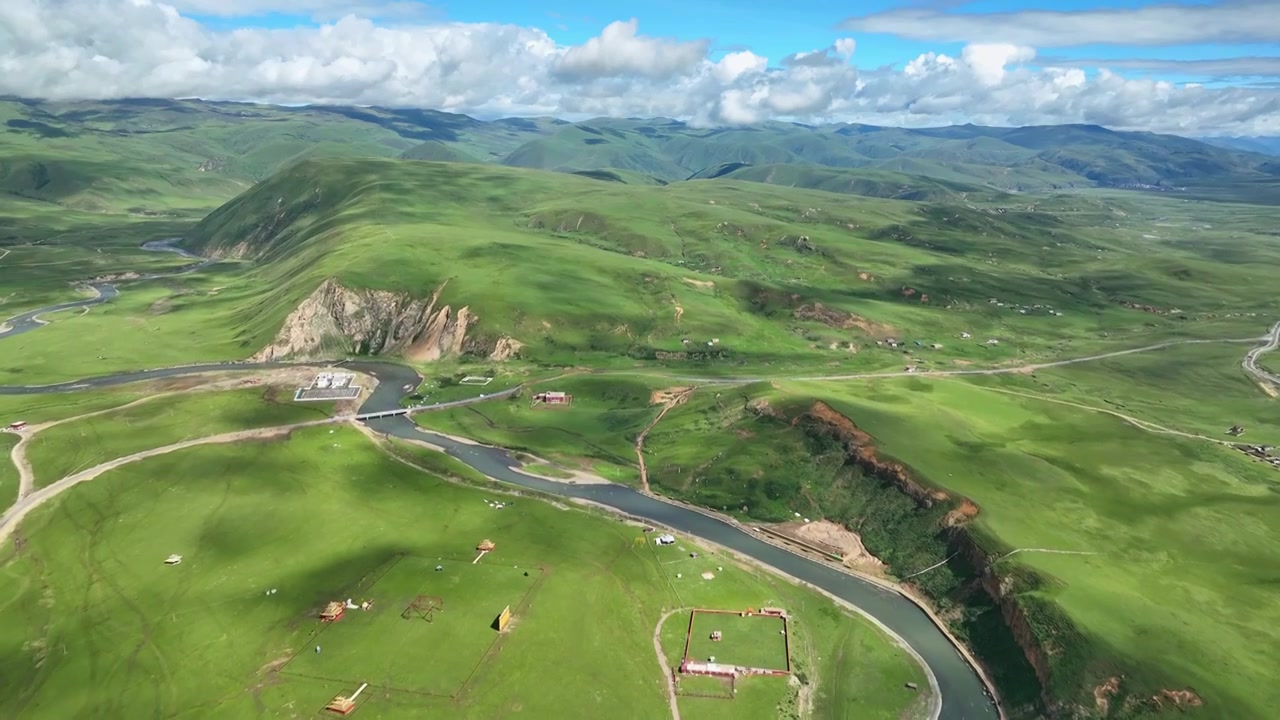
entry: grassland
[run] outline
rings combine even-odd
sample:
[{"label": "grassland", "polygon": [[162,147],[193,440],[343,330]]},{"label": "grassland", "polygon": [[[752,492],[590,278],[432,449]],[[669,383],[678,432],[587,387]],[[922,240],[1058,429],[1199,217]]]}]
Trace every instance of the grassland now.
[{"label": "grassland", "polygon": [[1276,563],[1277,493],[1280,475],[1218,444],[1153,435],[1113,417],[1025,398],[1004,395],[956,382],[879,382],[851,391],[794,385],[792,393],[821,394],[871,434],[885,452],[907,461],[930,482],[973,499],[981,509],[975,529],[994,553],[1034,548],[1089,554],[1019,553],[1007,571],[1015,578],[1022,567],[1036,576],[1015,592],[1031,618],[1034,632],[1059,669],[1049,692],[1063,701],[1083,702],[1074,689],[1121,673],[1129,697],[1153,696],[1164,689],[1193,688],[1205,701],[1205,717],[1263,717],[1276,700],[1262,685],[1261,669],[1277,663],[1279,617],[1266,600],[1268,569]]},{"label": "grassland", "polygon": [[[963,531],[984,558],[1022,550],[993,564],[1008,597],[996,601],[976,590],[987,560],[964,556],[912,579],[991,668],[1019,718],[1056,710],[1101,716],[1094,691],[1119,676],[1109,717],[1143,717],[1165,690],[1192,689],[1205,705],[1185,710],[1201,718],[1261,718],[1279,702],[1263,669],[1280,665],[1274,585],[1277,473],[1213,442],[1163,433],[1162,428],[1222,441],[1228,425],[1245,424],[1248,442],[1280,440],[1272,401],[1236,369],[1247,344],[1191,345],[1092,363],[966,381],[931,378],[809,383],[795,377],[903,369],[1005,368],[1186,338],[1256,338],[1280,315],[1269,269],[1280,264],[1272,208],[1092,190],[1008,198],[962,184],[992,184],[992,165],[937,161],[932,140],[895,134],[914,149],[866,177],[862,194],[888,194],[900,172],[928,172],[927,203],[852,196],[724,179],[658,184],[641,176],[676,172],[601,125],[591,132],[536,123],[517,131],[543,139],[519,157],[581,171],[571,140],[614,169],[563,175],[478,164],[308,159],[273,177],[269,169],[297,158],[281,145],[207,186],[154,177],[138,188],[110,175],[130,167],[55,167],[44,193],[0,201],[13,222],[0,262],[4,314],[70,298],[74,283],[110,270],[173,267],[180,259],[137,251],[141,241],[183,231],[191,248],[245,259],[196,275],[126,285],[116,301],[0,344],[0,384],[40,383],[152,366],[247,357],[271,341],[288,314],[328,277],[347,286],[468,307],[479,319],[463,357],[423,368],[431,378],[465,367],[500,367],[493,388],[584,367],[608,372],[534,384],[575,394],[571,411],[531,411],[527,398],[421,416],[423,425],[546,457],[556,465],[635,483],[635,438],[658,414],[649,394],[689,376],[768,376],[776,382],[699,390],[648,434],[645,454],[655,490],[756,521],[825,516],[853,527],[899,578],[955,556],[958,531],[941,531],[951,502],[970,497],[981,510]],[[90,700],[107,704],[146,671],[169,679],[144,702],[158,715],[176,712],[197,681],[168,658],[213,640],[236,607],[254,646],[230,650],[196,704],[233,718],[250,706],[239,690],[259,685],[250,671],[302,645],[305,610],[396,553],[439,558],[445,540],[420,528],[485,529],[471,490],[441,489],[361,454],[321,467],[338,454],[306,433],[284,445],[197,451],[143,463],[152,492],[177,478],[230,477],[137,496],[121,470],[31,521],[39,561],[22,556],[7,567],[22,628],[54,627],[53,644],[9,630],[12,648],[57,648],[112,669]],[[590,676],[600,706],[661,715],[662,693],[621,679],[654,676],[641,651],[661,609],[696,604],[759,604],[763,590],[643,562],[638,549],[597,557],[619,532],[566,525],[561,514],[538,516],[546,529],[509,528],[529,560],[555,565],[531,617],[579,592],[615,611],[627,644],[623,666],[600,668],[617,648],[596,638],[563,671]],[[178,592],[140,569],[144,525],[170,545],[196,544],[265,577],[277,528],[316,556],[290,572],[308,595],[284,610],[257,608],[207,577]],[[909,699],[875,692],[904,682],[882,658],[874,631],[813,624],[799,633],[822,713],[895,718]],[[536,683],[537,669],[569,650],[546,633],[536,651],[504,647],[499,674],[515,689],[462,700],[464,718],[570,703],[570,690]],[[848,448],[806,413],[822,399],[870,434],[864,441],[952,500],[925,508],[850,459]],[[794,699],[785,685],[754,684],[732,702],[681,697],[689,717],[772,717]],[[75,660],[47,661],[12,682],[37,688],[10,701],[10,709],[41,703],[70,717]],[[0,398],[0,409],[32,422],[128,402],[131,390],[40,398]],[[679,167],[713,160],[754,136],[730,132],[713,151],[687,138],[645,139]],[[304,685],[318,703],[349,686],[297,679],[255,690],[257,701],[277,715]],[[464,124],[453,129],[471,157],[497,159],[517,146]],[[84,618],[56,616],[38,600],[42,582],[60,603],[72,587],[91,587]],[[165,636],[127,612],[107,618],[118,586],[145,617],[182,614]],[[132,665],[91,623],[138,622],[110,638],[146,636]],[[82,449],[68,426],[39,461],[55,474]],[[1014,184],[1057,183],[1063,173],[1043,158],[1017,166]],[[835,188],[857,172],[791,170],[789,184]],[[204,525],[165,527],[180,500],[208,511]],[[188,226],[221,195],[264,177],[261,183],[190,230]],[[523,342],[519,359],[500,365],[485,358],[502,336]],[[1056,157],[1121,170],[1124,162],[1076,147]],[[483,483],[453,462],[400,448],[438,471]],[[29,187],[35,162],[6,165],[5,188]],[[368,122],[405,138],[408,118],[372,110]],[[396,695],[377,698],[390,718],[423,709]],[[133,447],[144,440],[108,433],[104,447]],[[235,534],[268,524],[262,548]],[[172,441],[157,416],[128,416]],[[1014,151],[985,137],[975,141],[994,157]],[[1024,649],[1049,668],[1043,689]],[[1002,614],[1012,606],[1028,622],[1012,630]],[[352,508],[379,520],[349,528]],[[453,398],[453,388],[425,388],[432,400]],[[598,585],[604,567],[624,584]],[[109,212],[67,212],[50,202]],[[616,133],[647,133],[618,120]],[[120,529],[101,518],[124,511]],[[107,184],[75,180],[102,173]]]},{"label": "grassland", "polygon": [[[717,663],[770,670],[786,670],[788,666],[788,654],[783,633],[786,625],[782,618],[759,616],[740,616],[731,612],[722,613],[694,612],[688,647],[688,658],[703,662],[714,655]],[[722,632],[721,640],[712,640],[710,634],[716,631]],[[723,608],[724,610],[737,611],[746,608]]]},{"label": "grassland", "polygon": [[5,507],[9,507],[17,497],[19,478],[16,467],[8,459],[9,453],[20,439],[17,435],[6,433],[0,435],[0,454],[4,459],[0,464],[0,502]]},{"label": "grassland", "polygon": [[[600,473],[616,481],[635,482],[639,478],[634,447],[635,438],[659,412],[650,402],[651,393],[668,385],[660,379],[634,377],[606,377],[572,376],[558,380],[530,385],[520,396],[480,406],[459,408],[415,415],[413,419],[424,427],[519,451],[533,452],[552,460]],[[574,399],[571,408],[535,407],[530,404],[530,394],[553,389],[570,393]]]},{"label": "grassland", "polygon": [[[359,593],[360,582],[399,553],[425,559],[467,557],[481,537],[494,539],[498,548],[468,572],[512,577],[517,590],[528,582],[518,568],[545,567],[534,597],[456,700],[370,688],[359,711],[372,717],[493,717],[518,707],[530,717],[560,716],[565,707],[617,717],[653,718],[665,715],[664,684],[650,639],[664,608],[686,603],[736,605],[772,597],[796,613],[792,640],[810,683],[821,691],[845,680],[829,676],[832,640],[853,635],[873,640],[866,675],[922,681],[920,669],[869,625],[834,608],[830,601],[701,548],[701,562],[725,568],[713,581],[677,577],[652,548],[632,543],[639,530],[608,519],[523,498],[498,511],[479,501],[494,492],[446,483],[387,458],[352,429],[296,431],[288,440],[178,451],[113,471],[35,513],[22,527],[22,552],[6,549],[4,559],[2,710],[6,716],[67,717],[88,713],[156,717],[198,711],[202,717],[281,717],[317,711],[336,694],[353,691],[354,682],[411,675],[412,682],[444,682],[444,674],[414,673],[404,662],[433,647],[432,634],[457,632],[478,641],[482,634],[466,622],[465,594],[492,590],[491,604],[507,601],[491,581],[469,583],[469,575],[441,593],[447,605],[435,623],[417,623],[421,637],[401,628],[399,652],[377,639],[410,623],[399,619],[391,599],[443,580],[433,571],[413,572],[371,587],[377,611],[357,612],[315,637],[315,612],[325,601]],[[733,703],[749,717],[769,717],[796,692],[784,683]],[[912,699],[883,687],[861,700],[894,717]],[[160,562],[169,551],[184,554],[183,564],[168,568]],[[335,681],[301,677],[342,673]],[[463,572],[446,561],[445,577]],[[197,654],[201,663],[177,662]]]},{"label": "grassland", "polygon": [[191,439],[242,430],[277,426],[323,418],[329,414],[325,403],[301,405],[292,403],[291,388],[267,386],[219,392],[201,392],[164,396],[80,420],[65,423],[40,431],[28,445],[27,455],[34,472],[37,486],[43,486],[79,471],[113,459]]},{"label": "grassland", "polygon": [[[1280,620],[1266,603],[1267,567],[1274,565],[1280,473],[1223,445],[1230,424],[1246,424],[1250,441],[1269,443],[1280,434],[1271,399],[1238,370],[1245,344],[1195,345],[1036,372],[966,380],[919,378],[842,382],[785,382],[699,389],[648,433],[646,445],[650,482],[660,492],[755,520],[788,521],[795,513],[830,518],[860,530],[864,542],[900,578],[931,566],[954,553],[940,526],[948,504],[926,511],[890,484],[850,464],[845,451],[803,418],[815,398],[825,400],[867,432],[883,456],[905,462],[919,482],[974,501],[980,509],[968,531],[991,558],[1026,548],[993,566],[1030,622],[1030,634],[1018,639],[999,618],[1001,610],[978,595],[957,595],[976,571],[964,563],[944,565],[912,581],[942,607],[996,675],[1018,715],[1034,715],[1042,702],[1019,642],[1044,652],[1054,675],[1046,695],[1050,702],[1095,712],[1092,690],[1113,676],[1124,676],[1113,702],[1119,717],[1141,716],[1163,690],[1192,689],[1205,703],[1192,714],[1203,717],[1262,717],[1273,699],[1253,687],[1265,681],[1257,673],[1276,662],[1274,630]],[[579,448],[631,439],[635,430],[605,429],[584,387],[576,387],[574,410],[555,419],[576,429]],[[503,426],[485,432],[458,412],[423,418],[430,425],[540,451],[554,447],[570,461],[574,446],[539,437],[540,445]],[[632,412],[654,411],[638,393],[632,393]],[[1165,434],[1159,428],[1205,436],[1205,440]],[[612,378],[593,377],[597,392],[604,392]],[[1154,424],[1140,429],[1114,413]]]},{"label": "grassland", "polygon": [[[405,298],[427,298],[443,286],[440,301],[480,317],[467,339],[475,359],[482,359],[500,336],[516,338],[523,361],[536,366],[661,367],[692,375],[787,374],[1013,364],[1133,346],[1177,336],[1219,336],[1259,325],[1277,310],[1273,298],[1256,290],[1266,282],[1262,269],[1280,257],[1262,214],[1228,213],[1207,202],[1209,223],[1194,224],[1158,203],[1144,210],[1110,195],[1068,195],[1038,199],[1032,209],[881,200],[717,180],[647,187],[474,164],[358,160],[304,161],[222,208],[189,233],[188,245],[212,253],[247,253],[254,263],[233,263],[191,276],[126,285],[118,301],[0,346],[0,382],[39,382],[146,366],[247,357],[271,342],[288,315],[328,277],[353,288],[391,291]],[[68,281],[101,273],[83,249],[68,255],[55,276],[20,283],[9,302],[21,307],[69,293]],[[117,229],[113,249],[133,263],[140,238],[127,224]],[[45,262],[20,245],[3,262]],[[904,340],[907,353],[876,345],[889,337]],[[492,293],[493,276],[506,277],[503,293]],[[351,339],[336,338],[325,347],[353,347]]]}]

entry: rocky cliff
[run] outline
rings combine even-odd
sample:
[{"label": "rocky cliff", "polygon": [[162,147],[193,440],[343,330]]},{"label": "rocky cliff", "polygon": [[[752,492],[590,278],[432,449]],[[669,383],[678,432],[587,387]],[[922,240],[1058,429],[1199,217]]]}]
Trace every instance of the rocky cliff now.
[{"label": "rocky cliff", "polygon": [[[955,598],[969,596],[968,605],[987,604],[973,602],[973,590],[985,594],[998,611],[1009,638],[1030,665],[1039,686],[1036,693],[1046,708],[1050,707],[1047,689],[1051,681],[1049,658],[1010,585],[996,573],[989,556],[970,530],[969,524],[979,513],[979,507],[968,498],[956,498],[941,489],[928,487],[917,479],[911,469],[902,463],[880,456],[872,437],[849,418],[820,400],[812,405],[793,422],[812,422],[839,440],[846,454],[846,462],[856,466],[868,475],[884,481],[908,497],[921,509],[946,508],[946,512],[929,524],[920,528],[921,532],[941,533],[955,560],[962,560],[970,566],[965,574],[974,579],[970,587],[949,587],[947,598],[935,597],[937,601],[954,602]],[[1013,716],[1026,717],[1024,710]],[[985,648],[974,648],[981,656]],[[869,547],[874,554],[882,549]]]},{"label": "rocky cliff", "polygon": [[429,362],[466,353],[504,360],[514,356],[522,345],[507,336],[487,340],[472,332],[479,319],[465,306],[456,309],[440,302],[443,284],[428,298],[417,298],[405,293],[347,288],[331,277],[324,282],[288,316],[274,340],[251,359],[257,360],[304,359],[337,354],[362,355],[397,354],[411,361]]}]

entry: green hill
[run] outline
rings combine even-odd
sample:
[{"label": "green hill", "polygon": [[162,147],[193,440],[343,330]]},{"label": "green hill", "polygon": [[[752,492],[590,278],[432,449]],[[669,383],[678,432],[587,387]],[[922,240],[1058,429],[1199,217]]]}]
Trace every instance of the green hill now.
[{"label": "green hill", "polygon": [[693,179],[731,179],[862,196],[915,201],[948,201],[1008,199],[1008,196],[982,186],[936,179],[921,175],[915,176],[875,169],[851,169],[804,165],[781,164],[756,166],[733,163],[695,175]]},{"label": "green hill", "polygon": [[[451,352],[491,354],[502,337],[517,340],[527,360],[552,364],[674,359],[724,373],[743,366],[809,367],[829,363],[885,369],[901,364],[897,354],[860,353],[886,337],[912,336],[930,344],[960,334],[1017,337],[1020,344],[983,352],[995,359],[1068,347],[1104,331],[1178,327],[1177,317],[1134,312],[1125,303],[1178,308],[1186,316],[1260,302],[1231,269],[1200,256],[1191,248],[1176,251],[1169,262],[1152,263],[1146,257],[1159,242],[1121,225],[1111,204],[1076,196],[1028,198],[960,197],[967,190],[938,181],[916,190],[936,194],[947,202],[909,202],[818,192],[725,178],[653,185],[613,181],[596,172],[586,176],[474,164],[361,160],[307,160],[279,173],[208,216],[188,236],[188,246],[201,252],[256,260],[254,286],[270,294],[247,307],[249,352],[266,347],[289,314],[331,277],[344,288],[399,292],[397,303],[424,303],[418,310],[450,308],[452,323],[463,306],[471,316]],[[871,190],[902,191],[903,178],[878,174]],[[947,347],[936,355],[939,363],[970,356],[973,350]],[[407,345],[378,340],[368,351],[406,352]],[[492,293],[492,278],[503,277],[504,293]],[[408,337],[418,331],[408,326],[391,334]]]},{"label": "green hill", "polygon": [[400,155],[400,159],[445,162],[480,162],[475,158],[456,147],[437,140],[431,140],[412,147]]},{"label": "green hill", "polygon": [[[564,172],[624,171],[666,182],[707,176],[730,164],[758,166],[795,165],[861,169],[923,176],[946,182],[1017,192],[1090,187],[1187,187],[1199,197],[1220,198],[1222,187],[1260,188],[1280,177],[1280,165],[1273,157],[1227,149],[1175,136],[1117,132],[1085,125],[1003,128],[969,126],[911,129],[842,124],[819,126],[773,122],[745,128],[698,128],[673,119],[594,119],[574,124],[552,118],[509,118],[485,122],[463,115],[426,110],[329,106],[281,107],[240,103],[155,99],[65,103],[3,98],[0,102],[0,193],[91,211],[190,215],[210,209],[292,162],[324,157],[386,157],[461,162],[477,161]],[[828,174],[796,185],[837,189],[843,183]],[[860,192],[898,198],[886,189],[866,186]],[[941,197],[929,190],[922,199]]]},{"label": "green hill", "polygon": [[[648,185],[628,168],[549,172],[496,164],[311,157],[289,164],[216,210],[186,234],[187,248],[237,260],[189,276],[133,285],[109,304],[0,344],[0,382],[36,383],[142,367],[245,358],[400,356],[436,378],[486,369],[510,378],[549,374],[584,398],[569,414],[528,412],[526,402],[424,415],[423,420],[470,437],[540,451],[544,439],[581,460],[606,451],[615,467],[630,461],[637,418],[653,416],[646,385],[600,404],[622,374],[643,373],[654,388],[724,375],[774,381],[702,388],[649,436],[650,482],[665,494],[766,523],[809,512],[856,528],[897,578],[933,567],[912,580],[992,669],[1018,716],[1149,717],[1165,689],[1205,699],[1205,718],[1248,717],[1276,694],[1242,694],[1266,672],[1232,665],[1260,638],[1258,669],[1274,665],[1272,614],[1262,602],[1273,542],[1269,468],[1197,435],[1242,416],[1261,438],[1274,409],[1236,369],[1245,344],[1131,358],[1088,366],[966,378],[906,375],[904,367],[942,370],[1019,367],[1189,337],[1251,337],[1277,311],[1264,271],[1280,262],[1270,210],[1101,191],[1007,196],[954,181],[901,176],[876,168],[737,167],[716,178]],[[656,150],[671,124],[618,121],[556,130],[556,139],[604,137],[619,141],[602,162]],[[923,195],[910,201],[771,184],[787,173],[814,184],[902,195],[904,183]],[[1008,152],[981,129],[956,128],[940,139]],[[1120,676],[1110,713],[1096,713],[1095,691]],[[1190,428],[1164,414],[1191,406],[1209,418]],[[1091,555],[1024,554],[994,561],[1017,548],[1047,548]],[[1213,350],[1229,360],[1221,373],[1192,354]],[[1108,414],[1131,413],[1175,432],[1159,432]],[[1166,663],[1176,653],[1212,656],[1213,664]],[[840,424],[837,410],[867,435]],[[735,179],[763,170],[774,178]],[[900,378],[849,377],[888,372]]]},{"label": "green hill", "polygon": [[61,103],[9,99],[0,102],[0,192],[84,210],[190,214],[210,210],[288,164],[314,157],[415,157],[461,161],[502,157],[527,141],[567,123],[551,119],[514,119],[485,122],[461,115],[431,111],[336,107],[281,107],[239,103],[149,99]]}]

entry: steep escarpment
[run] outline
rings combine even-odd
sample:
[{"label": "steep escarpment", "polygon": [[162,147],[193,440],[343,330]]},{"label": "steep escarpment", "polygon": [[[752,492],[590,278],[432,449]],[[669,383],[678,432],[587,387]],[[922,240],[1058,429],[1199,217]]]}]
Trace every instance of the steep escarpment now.
[{"label": "steep escarpment", "polygon": [[1103,642],[1083,632],[1052,598],[1060,583],[1011,560],[1002,561],[1011,551],[973,522],[981,512],[975,503],[924,483],[910,467],[879,452],[871,435],[837,410],[819,400],[789,413],[790,422],[806,434],[815,457],[838,447],[845,464],[835,472],[826,495],[818,499],[828,517],[858,531],[869,551],[886,562],[892,573],[929,598],[949,626],[970,648],[996,681],[1011,718],[1133,718],[1158,716],[1163,712],[1198,707],[1201,701],[1194,691],[1155,689],[1133,678]]},{"label": "steep escarpment", "polygon": [[487,339],[473,330],[480,319],[465,306],[456,308],[440,302],[443,284],[428,298],[417,298],[404,293],[376,290],[348,288],[334,278],[328,278],[289,315],[273,341],[254,356],[254,360],[269,360],[344,355],[367,355],[398,354],[412,361],[427,362],[466,354],[487,356],[495,360],[509,359],[518,352],[521,343],[506,337]]},{"label": "steep escarpment", "polygon": [[975,503],[924,484],[907,465],[883,455],[876,447],[873,438],[850,419],[819,400],[791,419],[820,450],[836,445],[844,454],[845,466],[836,472],[832,487],[849,501],[832,505],[836,520],[858,531],[870,551],[887,562],[892,572],[928,597],[951,626],[990,671],[1013,717],[1041,717],[1054,711],[1048,688],[1053,681],[1049,656],[1018,599],[1022,581],[1000,576],[992,565],[993,553],[969,524],[980,512]]}]

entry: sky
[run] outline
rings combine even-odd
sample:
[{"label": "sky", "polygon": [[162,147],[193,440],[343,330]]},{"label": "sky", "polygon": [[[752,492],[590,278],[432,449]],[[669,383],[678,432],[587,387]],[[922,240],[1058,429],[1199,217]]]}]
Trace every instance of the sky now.
[{"label": "sky", "polygon": [[1153,2],[1145,0],[644,0],[0,0],[0,94],[61,100],[131,97],[192,97],[291,104],[326,103],[431,108],[483,117],[552,115],[573,120],[597,116],[674,117],[705,126],[748,125],[771,120],[929,126],[970,122],[993,125],[1076,123],[1189,135],[1280,135],[1280,0]]}]

